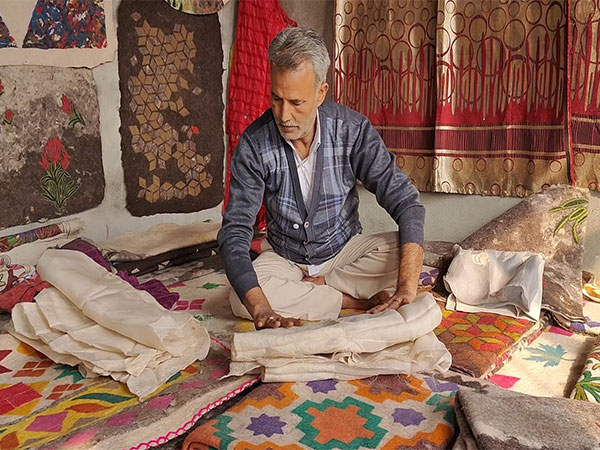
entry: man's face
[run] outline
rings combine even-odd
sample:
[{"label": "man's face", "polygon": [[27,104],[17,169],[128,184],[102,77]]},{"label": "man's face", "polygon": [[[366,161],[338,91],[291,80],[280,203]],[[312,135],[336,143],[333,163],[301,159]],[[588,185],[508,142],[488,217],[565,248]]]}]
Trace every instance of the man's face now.
[{"label": "man's face", "polygon": [[315,83],[315,76],[311,63],[305,62],[297,70],[281,70],[277,68],[271,68],[271,105],[277,126],[283,138],[292,141],[309,138],[312,142],[317,108],[323,103],[328,87],[327,83],[323,83],[317,90]]}]

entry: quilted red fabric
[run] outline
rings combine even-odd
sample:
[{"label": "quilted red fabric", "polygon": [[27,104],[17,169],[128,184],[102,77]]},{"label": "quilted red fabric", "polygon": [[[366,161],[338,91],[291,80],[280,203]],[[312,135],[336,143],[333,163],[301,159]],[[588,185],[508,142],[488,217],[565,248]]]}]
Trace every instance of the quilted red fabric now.
[{"label": "quilted red fabric", "polygon": [[[282,30],[290,26],[297,26],[295,22],[288,17],[281,7],[278,0],[247,0],[238,3],[238,11],[234,49],[233,62],[230,70],[226,116],[226,132],[228,136],[227,167],[224,208],[226,206],[229,194],[230,164],[231,157],[245,128],[270,107],[270,74],[267,54],[269,45],[274,36]],[[262,208],[256,221],[259,229],[265,229],[265,219],[264,212]]]}]

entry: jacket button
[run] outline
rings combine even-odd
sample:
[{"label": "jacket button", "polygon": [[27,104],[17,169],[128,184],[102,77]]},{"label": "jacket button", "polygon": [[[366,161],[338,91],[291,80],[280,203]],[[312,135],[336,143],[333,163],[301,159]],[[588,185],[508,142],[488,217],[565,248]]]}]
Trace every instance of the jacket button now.
[{"label": "jacket button", "polygon": [[307,228],[309,227],[309,222],[308,221],[304,223],[304,227]]},{"label": "jacket button", "polygon": [[297,230],[300,227],[299,224],[295,223],[293,224],[293,228]]}]

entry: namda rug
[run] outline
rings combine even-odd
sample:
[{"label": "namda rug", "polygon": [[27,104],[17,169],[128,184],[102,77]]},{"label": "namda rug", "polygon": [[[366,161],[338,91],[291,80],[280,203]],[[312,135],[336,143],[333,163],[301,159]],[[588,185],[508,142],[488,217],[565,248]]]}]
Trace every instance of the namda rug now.
[{"label": "namda rug", "polygon": [[503,388],[533,395],[555,397],[568,397],[571,393],[578,378],[582,372],[587,357],[596,338],[579,335],[555,326],[548,326],[535,341],[523,349],[493,375],[488,380]]},{"label": "namda rug", "polygon": [[91,70],[53,67],[29,66],[0,66],[0,131],[0,148],[7,150],[0,153],[0,178],[6,188],[0,198],[0,229],[73,214],[93,208],[102,202],[105,187],[100,130],[100,116],[95,82]]},{"label": "namda rug", "polygon": [[[2,0],[0,7],[0,14],[4,20],[4,27],[0,26],[0,65],[40,65],[66,67],[93,67],[113,60],[117,49],[116,31],[113,17],[114,13],[112,0],[89,0],[83,1],[61,0]],[[10,32],[7,40],[5,33]]]},{"label": "namda rug", "polygon": [[123,0],[120,5],[118,35],[120,45],[118,55],[121,98],[120,115],[121,119],[122,161],[125,177],[127,209],[135,216],[151,215],[156,213],[195,212],[216,206],[223,200],[223,162],[224,158],[222,85],[223,57],[220,36],[219,20],[217,15],[194,16],[180,13],[161,0]]},{"label": "namda rug", "polygon": [[[229,370],[229,348],[217,339],[213,339],[207,359],[194,363],[172,377],[150,396],[140,401],[126,389],[125,385],[104,377],[85,379],[72,367],[54,363],[28,346],[17,341],[8,334],[0,334],[0,448],[4,450],[35,448],[58,449],[81,446],[112,449],[131,448],[140,449],[158,445],[183,434],[205,413],[255,383],[257,378],[249,376],[218,380]],[[187,291],[191,296],[182,296],[172,309],[199,312],[206,294],[222,289],[218,278],[190,284]],[[211,319],[208,314],[197,313],[197,320]]]},{"label": "namda rug", "polygon": [[445,344],[448,350],[452,355],[452,369],[474,377],[481,377],[486,378],[499,369],[514,353],[534,339],[545,327],[545,319],[535,322],[503,316],[491,313],[469,313],[447,310],[441,301],[437,301],[442,311],[442,322],[434,331],[439,339]]},{"label": "namda rug", "polygon": [[266,383],[256,388],[224,413],[199,426],[186,439],[183,449],[211,448],[280,449],[351,449],[362,448],[403,449],[414,448],[431,450],[448,448],[454,436],[454,397],[459,385],[426,376],[399,376],[389,375],[349,381],[326,380],[303,383]]},{"label": "namda rug", "polygon": [[597,449],[600,441],[600,409],[597,405],[563,398],[554,398],[533,396],[517,393],[491,386],[487,386],[482,389],[460,389],[456,394],[455,412],[459,431],[453,450],[568,450]]},{"label": "namda rug", "polygon": [[591,350],[586,358],[583,370],[576,383],[575,387],[571,393],[570,397],[575,399],[589,401],[589,402],[600,403],[600,340],[597,339],[593,342]]}]

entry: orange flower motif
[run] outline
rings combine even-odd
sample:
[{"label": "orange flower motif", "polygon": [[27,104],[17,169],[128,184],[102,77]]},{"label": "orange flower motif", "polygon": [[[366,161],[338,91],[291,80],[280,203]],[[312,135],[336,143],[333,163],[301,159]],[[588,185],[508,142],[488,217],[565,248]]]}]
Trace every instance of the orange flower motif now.
[{"label": "orange flower motif", "polygon": [[197,126],[191,126],[191,130],[194,135],[198,135],[199,134],[199,130]]},{"label": "orange flower motif", "polygon": [[73,105],[72,103],[64,93],[62,96],[62,104],[61,108],[66,114],[71,115],[73,111]]}]

